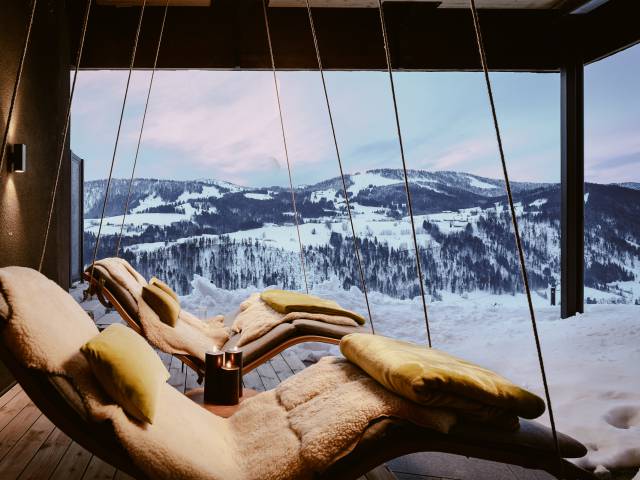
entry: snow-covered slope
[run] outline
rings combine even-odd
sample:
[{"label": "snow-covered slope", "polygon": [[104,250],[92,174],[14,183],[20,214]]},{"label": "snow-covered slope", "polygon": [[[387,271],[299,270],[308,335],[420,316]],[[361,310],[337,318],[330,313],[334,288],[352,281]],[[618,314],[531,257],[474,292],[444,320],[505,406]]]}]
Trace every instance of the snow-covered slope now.
[{"label": "snow-covered slope", "polygon": [[[295,289],[304,286],[297,254],[299,247],[289,191],[281,187],[247,188],[214,180],[180,181],[135,179],[130,207],[123,226],[125,254],[148,274],[167,268],[170,282],[182,292],[188,291],[193,274],[202,274],[224,288],[264,285],[268,279]],[[431,172],[412,169],[409,173],[421,258],[430,295],[437,299],[447,292],[463,293],[478,290],[499,293],[518,291],[521,286],[502,181],[459,172]],[[346,181],[370,289],[401,297],[413,297],[418,290],[403,174],[401,170],[379,169],[348,175]],[[587,184],[586,229],[586,296],[588,302],[640,302],[640,191],[615,185]],[[337,276],[346,288],[360,283],[354,261],[352,237],[340,177],[298,188],[296,194],[309,280],[314,284]],[[559,282],[559,188],[558,184],[514,183],[513,188],[533,287],[542,291]],[[128,181],[115,179],[112,185],[99,256],[112,255],[123,220],[122,213],[128,190]],[[85,191],[86,252],[90,252],[100,223],[101,198],[106,182],[88,182]]]}]

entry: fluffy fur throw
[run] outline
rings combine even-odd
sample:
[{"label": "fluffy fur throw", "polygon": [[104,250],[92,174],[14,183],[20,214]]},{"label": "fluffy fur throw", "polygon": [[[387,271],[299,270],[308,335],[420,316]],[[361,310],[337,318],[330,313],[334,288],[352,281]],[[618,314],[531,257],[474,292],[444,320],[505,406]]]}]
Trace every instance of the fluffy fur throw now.
[{"label": "fluffy fur throw", "polygon": [[357,327],[358,323],[354,319],[344,316],[302,312],[293,312],[286,314],[279,313],[273,309],[262,300],[259,293],[254,293],[240,305],[239,313],[237,315],[231,328],[236,333],[240,332],[240,338],[237,345],[242,346],[260,337],[281,323],[290,322],[294,320],[301,319],[317,320],[322,322],[340,325]]},{"label": "fluffy fur throw", "polygon": [[199,319],[185,310],[181,310],[175,328],[164,323],[142,297],[142,289],[148,282],[125,260],[118,258],[109,258],[96,262],[96,265],[106,269],[113,278],[122,286],[128,290],[138,303],[138,317],[144,333],[148,341],[157,348],[168,353],[188,354],[204,360],[206,351],[211,350],[212,346],[219,348],[230,338],[230,330],[222,324],[224,319],[221,315],[205,321]]}]

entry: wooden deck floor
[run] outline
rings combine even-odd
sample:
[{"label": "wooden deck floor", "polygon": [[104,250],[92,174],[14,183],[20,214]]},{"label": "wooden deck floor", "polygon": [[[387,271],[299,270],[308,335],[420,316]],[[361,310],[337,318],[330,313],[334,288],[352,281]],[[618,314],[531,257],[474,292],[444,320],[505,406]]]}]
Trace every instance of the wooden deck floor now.
[{"label": "wooden deck floor", "polygon": [[[130,478],[82,448],[57,428],[40,412],[17,384],[0,398],[0,480],[22,479],[42,479],[65,480],[83,479],[118,480]],[[474,480],[548,480],[552,477],[543,472],[526,470],[522,468],[439,453],[418,453],[399,458],[357,480]],[[285,379],[306,368],[291,348],[244,376],[245,386],[260,391],[272,389]],[[170,384],[181,392],[197,386],[195,373],[171,356],[161,352],[160,356],[171,373]],[[122,321],[115,312],[107,312],[94,300],[81,303],[85,309],[91,313],[99,326]]]}]

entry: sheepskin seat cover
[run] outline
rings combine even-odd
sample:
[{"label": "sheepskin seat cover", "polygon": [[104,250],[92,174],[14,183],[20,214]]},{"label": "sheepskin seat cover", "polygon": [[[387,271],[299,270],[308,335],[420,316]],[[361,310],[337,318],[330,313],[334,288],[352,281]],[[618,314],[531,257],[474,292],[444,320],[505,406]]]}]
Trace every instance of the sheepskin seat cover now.
[{"label": "sheepskin seat cover", "polygon": [[445,410],[421,407],[386,390],[357,367],[343,359],[328,357],[285,381],[273,390],[258,395],[242,403],[238,411],[228,419],[217,417],[199,406],[167,384],[163,385],[157,407],[156,419],[152,425],[133,420],[101,390],[80,350],[83,344],[98,333],[92,321],[70,296],[55,284],[34,270],[18,267],[0,268],[0,290],[6,302],[2,310],[7,322],[0,326],[3,344],[25,365],[52,375],[60,375],[69,380],[81,396],[89,418],[94,422],[110,421],[118,438],[136,465],[150,477],[159,479],[266,480],[310,479],[354,448],[367,427],[378,418],[397,417],[446,433],[455,422],[455,416]]},{"label": "sheepskin seat cover", "polygon": [[223,325],[224,317],[218,316],[208,321],[201,320],[185,310],[180,310],[175,326],[171,326],[164,323],[148,303],[142,298],[143,288],[149,284],[126,260],[119,258],[108,258],[95,262],[101,267],[107,270],[112,277],[134,297],[138,304],[138,318],[146,339],[154,346],[160,350],[174,354],[182,354],[191,355],[204,361],[206,351],[211,350],[212,346],[219,348],[227,342],[231,334],[228,328]]}]

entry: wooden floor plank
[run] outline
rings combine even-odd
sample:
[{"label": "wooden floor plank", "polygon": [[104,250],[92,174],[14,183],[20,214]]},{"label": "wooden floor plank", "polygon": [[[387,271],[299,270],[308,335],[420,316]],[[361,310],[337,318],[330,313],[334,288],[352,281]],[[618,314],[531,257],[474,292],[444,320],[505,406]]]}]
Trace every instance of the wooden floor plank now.
[{"label": "wooden floor plank", "polygon": [[533,475],[532,479],[533,478],[536,480],[553,480],[556,478],[555,477],[545,471],[539,470],[529,470]]},{"label": "wooden floor plank", "polygon": [[281,382],[293,375],[294,375],[294,372],[281,355],[277,355],[269,361],[273,367],[278,378]]},{"label": "wooden floor plank", "polygon": [[116,470],[114,467],[100,459],[100,458],[94,455],[91,459],[87,468],[83,475],[82,480],[111,480],[115,477]]},{"label": "wooden floor plank", "polygon": [[165,352],[159,351],[161,350],[156,350],[163,363],[167,369],[168,370],[171,368],[172,356],[169,354]]},{"label": "wooden floor plank", "polygon": [[186,366],[185,365],[186,380],[185,378],[186,384],[186,389],[187,391],[201,386],[202,385],[199,385],[197,381],[198,377],[196,372],[190,368]]},{"label": "wooden floor plank", "polygon": [[14,446],[36,421],[41,416],[41,412],[31,403],[29,403],[12,419],[0,433],[0,460],[4,459],[4,458]]},{"label": "wooden floor plank", "polygon": [[366,474],[365,476],[367,480],[397,480],[396,476],[384,465],[380,465]]},{"label": "wooden floor plank", "polygon": [[92,456],[89,452],[78,444],[73,442],[65,453],[52,474],[49,478],[49,480],[77,480],[81,479],[87,467]]},{"label": "wooden floor plank", "polygon": [[0,431],[2,431],[6,425],[10,423],[27,405],[31,403],[30,399],[24,391],[21,390],[0,409]]},{"label": "wooden floor plank", "polygon": [[[526,469],[522,467],[513,465],[506,466],[512,471],[517,480],[543,480],[543,478],[546,480],[552,479],[554,478],[544,472],[540,472],[539,476],[537,471]],[[547,475],[549,476],[544,477],[543,475]]]},{"label": "wooden floor plank", "polygon": [[0,478],[4,480],[12,480],[17,478],[33,458],[55,427],[51,421],[43,415],[39,417],[13,447],[3,459],[0,463]]},{"label": "wooden floor plank", "polygon": [[295,374],[305,369],[305,365],[295,353],[293,350],[289,349],[282,352],[281,354],[283,358],[290,367]]},{"label": "wooden floor plank", "polygon": [[22,390],[19,384],[16,384],[6,392],[5,393],[1,398],[0,396],[0,408],[1,408],[17,395],[18,393],[22,391]]},{"label": "wooden floor plank", "polygon": [[401,473],[395,473],[397,480],[461,480],[459,479],[452,478],[446,477],[440,477],[421,475],[417,474]]},{"label": "wooden floor plank", "polygon": [[[468,458],[469,472],[463,478],[467,479],[488,480],[518,480],[518,478],[507,464],[473,458]],[[532,480],[532,477],[529,477],[525,480]]]},{"label": "wooden floor plank", "polygon": [[268,362],[267,362],[255,368],[262,381],[266,389],[270,390],[276,387],[280,382],[272,365]]},{"label": "wooden floor plank", "polygon": [[243,375],[243,384],[245,388],[249,388],[253,389],[257,391],[266,391],[265,387],[260,377],[255,369]]},{"label": "wooden floor plank", "polygon": [[168,383],[181,392],[185,392],[186,380],[186,367],[183,368],[182,362],[175,357],[172,357],[171,365],[169,369],[171,376]]},{"label": "wooden floor plank", "polygon": [[40,448],[19,477],[20,480],[38,480],[48,478],[56,468],[63,456],[67,451],[72,442],[70,438],[59,429],[55,428]]},{"label": "wooden floor plank", "polygon": [[437,452],[421,452],[403,456],[392,460],[386,463],[390,469],[398,476],[403,473],[406,474],[416,474],[431,477],[442,478],[465,479],[474,478],[468,475],[473,472],[468,457]]},{"label": "wooden floor plank", "polygon": [[127,474],[123,472],[118,470],[115,475],[114,478],[114,480],[135,480],[134,478]]}]

